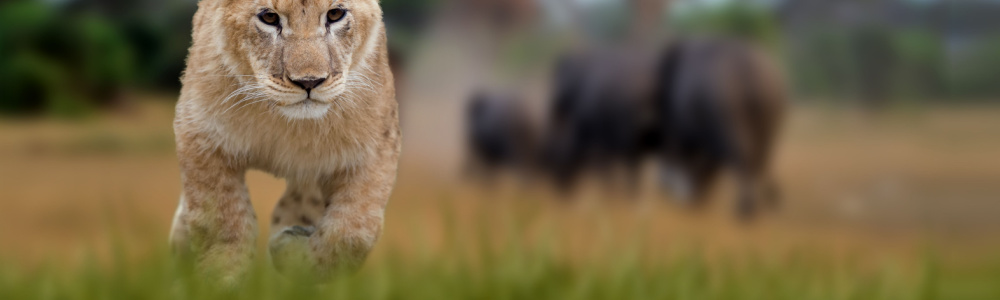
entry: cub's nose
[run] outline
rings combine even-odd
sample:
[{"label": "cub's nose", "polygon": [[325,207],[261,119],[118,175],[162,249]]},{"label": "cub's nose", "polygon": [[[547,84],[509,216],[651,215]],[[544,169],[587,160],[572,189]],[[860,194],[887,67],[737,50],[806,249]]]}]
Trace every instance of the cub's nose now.
[{"label": "cub's nose", "polygon": [[292,83],[301,88],[307,91],[310,91],[324,82],[328,78],[326,77],[319,78],[315,77],[303,77],[305,78],[293,79],[289,78]]}]

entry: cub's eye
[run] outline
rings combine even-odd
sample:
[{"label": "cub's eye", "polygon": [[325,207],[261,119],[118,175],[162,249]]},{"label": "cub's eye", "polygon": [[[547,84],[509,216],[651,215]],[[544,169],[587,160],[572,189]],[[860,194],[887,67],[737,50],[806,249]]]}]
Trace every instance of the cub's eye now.
[{"label": "cub's eye", "polygon": [[345,17],[346,13],[346,10],[337,8],[339,9],[333,9],[329,11],[327,15],[328,19],[328,23],[332,24],[341,20]]},{"label": "cub's eye", "polygon": [[258,18],[264,23],[273,26],[280,26],[280,16],[276,13],[268,11],[265,11],[258,14]]}]

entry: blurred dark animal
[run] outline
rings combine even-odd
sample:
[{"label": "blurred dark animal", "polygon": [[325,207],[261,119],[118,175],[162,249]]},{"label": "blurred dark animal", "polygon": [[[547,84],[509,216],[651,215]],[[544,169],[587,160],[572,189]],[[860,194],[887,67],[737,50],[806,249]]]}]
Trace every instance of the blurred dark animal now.
[{"label": "blurred dark animal", "polygon": [[[639,167],[646,154],[654,153],[659,146],[658,118],[653,99],[653,71],[648,55],[624,50],[604,50],[563,56],[555,70],[554,92],[549,113],[548,131],[542,153],[542,167],[555,179],[557,186],[566,191],[575,186],[579,176],[586,170],[594,170],[605,176],[605,181],[610,183],[616,179],[623,179],[628,188],[635,189]],[[621,174],[614,171],[624,171],[624,176],[614,176]]]},{"label": "blurred dark animal", "polygon": [[739,187],[737,210],[741,217],[751,217],[762,203],[776,203],[777,192],[769,167],[775,141],[782,119],[785,102],[784,85],[776,70],[762,53],[742,42],[722,39],[676,41],[666,50],[658,70],[661,84],[656,93],[659,110],[663,145],[660,149],[667,166],[664,173],[674,192],[700,204],[723,168],[730,168],[736,176]]},{"label": "blurred dark animal", "polygon": [[769,169],[771,155],[784,110],[785,100],[784,85],[776,69],[762,53],[741,41],[725,39],[676,40],[655,56],[634,49],[582,52],[563,56],[556,66],[553,96],[549,113],[548,126],[541,155],[541,166],[553,177],[560,188],[568,190],[574,187],[580,175],[589,169],[605,176],[606,181],[623,179],[633,190],[639,179],[639,167],[647,157],[656,156],[665,164],[664,178],[673,192],[695,204],[701,203],[723,169],[731,169],[739,182],[738,213],[745,217],[753,216],[759,203],[776,203],[777,191]]},{"label": "blurred dark animal", "polygon": [[479,91],[473,95],[468,103],[466,115],[468,165],[468,171],[481,178],[490,179],[500,171],[517,172],[523,175],[531,170],[532,161],[536,137],[527,108],[521,98],[503,93],[483,91]]}]

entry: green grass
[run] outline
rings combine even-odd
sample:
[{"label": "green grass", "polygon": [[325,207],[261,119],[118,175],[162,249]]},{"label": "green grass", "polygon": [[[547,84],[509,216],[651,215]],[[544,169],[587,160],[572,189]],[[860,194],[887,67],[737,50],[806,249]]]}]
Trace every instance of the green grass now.
[{"label": "green grass", "polygon": [[804,254],[774,262],[759,260],[707,260],[697,255],[673,258],[663,263],[644,263],[637,255],[625,254],[618,257],[588,262],[568,262],[541,248],[512,246],[496,251],[483,251],[476,259],[454,253],[412,257],[393,252],[373,261],[358,274],[339,277],[323,285],[310,284],[277,274],[264,263],[259,263],[240,287],[233,289],[220,288],[178,266],[168,255],[156,255],[128,262],[124,258],[103,264],[93,263],[73,268],[63,268],[55,265],[27,270],[4,265],[0,269],[0,299],[361,299],[768,299],[1000,299],[1000,267],[950,274],[930,259],[916,272],[902,272],[894,268],[874,269]]},{"label": "green grass", "polygon": [[[901,258],[902,262],[872,261],[859,252],[852,258],[834,257],[823,251],[803,250],[781,257],[740,253],[736,255],[706,255],[697,247],[676,246],[682,254],[652,254],[637,237],[632,243],[595,242],[588,257],[569,258],[564,245],[557,245],[550,233],[537,240],[524,239],[524,226],[532,216],[522,213],[496,212],[476,218],[480,224],[460,224],[448,206],[442,206],[446,216],[443,250],[434,250],[430,247],[404,247],[385,241],[378,245],[380,252],[369,259],[365,267],[357,274],[338,276],[324,284],[277,274],[262,257],[239,287],[227,288],[213,284],[213,280],[195,275],[165,252],[145,254],[129,250],[121,237],[109,256],[94,255],[82,265],[69,267],[62,262],[30,267],[0,255],[0,300],[18,299],[88,300],[134,299],[192,300],[201,299],[627,299],[689,299],[832,300],[903,299],[907,300],[1000,299],[1000,262],[956,265],[929,255],[915,262]],[[505,224],[500,232],[487,230],[493,222]],[[457,233],[460,227],[477,233],[471,238]],[[149,240],[161,240],[160,236],[149,234]],[[414,231],[415,240],[427,240],[418,234]],[[151,245],[149,241],[131,241]],[[165,244],[153,249],[167,249]],[[124,228],[116,224],[108,228]],[[142,232],[158,232],[151,228]]]},{"label": "green grass", "polygon": [[[477,224],[459,224],[455,218],[447,218],[442,251],[428,246],[404,247],[385,241],[358,274],[338,276],[325,284],[314,284],[313,280],[284,276],[273,270],[262,255],[242,284],[234,288],[218,287],[212,279],[198,276],[165,252],[146,254],[128,249],[120,237],[109,255],[93,255],[81,265],[54,263],[32,266],[0,256],[0,300],[16,299],[89,300],[134,299],[192,300],[201,299],[628,299],[866,300],[871,299],[931,300],[1000,299],[1000,262],[960,265],[929,255],[917,260],[902,258],[896,262],[867,260],[862,252],[846,258],[806,249],[782,257],[743,253],[735,255],[706,255],[697,247],[674,246],[681,254],[650,253],[641,240],[633,239],[633,243],[595,242],[590,256],[570,258],[565,247],[544,235],[537,240],[523,239],[526,229],[516,225],[530,222],[517,218],[508,220],[500,233],[486,229],[496,216],[483,215]],[[473,238],[459,234],[456,230],[463,227],[476,233]],[[524,214],[498,213],[507,217],[531,218]],[[161,240],[159,235],[149,234],[149,240]],[[150,241],[131,241],[139,244],[156,245]],[[427,240],[416,233],[416,240]],[[167,249],[165,244],[153,249]]]}]

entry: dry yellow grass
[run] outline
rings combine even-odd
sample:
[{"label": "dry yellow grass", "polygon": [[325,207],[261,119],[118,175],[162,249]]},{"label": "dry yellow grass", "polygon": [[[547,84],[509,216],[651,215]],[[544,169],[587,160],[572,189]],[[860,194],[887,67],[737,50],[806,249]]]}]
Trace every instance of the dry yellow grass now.
[{"label": "dry yellow grass", "polygon": [[[1000,207],[1000,160],[995,157],[1000,151],[1000,108],[980,107],[914,111],[874,117],[850,112],[797,108],[781,145],[777,168],[785,199],[783,209],[746,226],[731,217],[729,201],[731,194],[724,181],[707,210],[694,212],[674,204],[648,183],[636,200],[609,200],[600,189],[591,189],[574,201],[558,201],[544,188],[526,188],[514,181],[494,190],[486,190],[459,180],[453,169],[459,158],[431,156],[425,151],[404,154],[398,186],[388,211],[386,232],[370,261],[380,261],[397,252],[415,256],[488,240],[500,244],[498,236],[515,235],[523,244],[548,246],[567,261],[588,261],[635,248],[642,259],[653,260],[694,252],[710,256],[779,259],[791,253],[817,251],[844,259],[869,261],[872,265],[909,264],[930,250],[961,258],[978,257],[1000,250],[1000,218],[994,218]],[[78,262],[90,252],[107,258],[115,240],[141,252],[162,248],[179,191],[179,176],[172,149],[171,112],[168,102],[142,102],[126,112],[113,113],[81,123],[38,120],[0,121],[0,250],[2,256],[27,264],[43,261]],[[266,217],[284,189],[283,182],[256,171],[247,177],[257,215]],[[435,134],[412,128],[406,142],[420,143],[422,137]],[[262,232],[266,232],[268,218],[260,217]],[[452,148],[440,153],[456,153]]]}]

